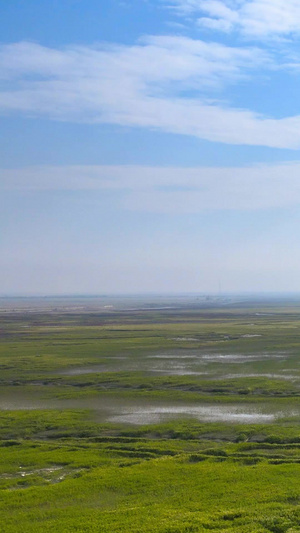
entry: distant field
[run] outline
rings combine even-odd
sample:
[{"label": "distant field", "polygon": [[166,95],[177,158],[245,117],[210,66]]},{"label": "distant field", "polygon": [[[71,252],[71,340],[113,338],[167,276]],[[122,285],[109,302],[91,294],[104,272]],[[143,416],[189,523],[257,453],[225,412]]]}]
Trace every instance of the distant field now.
[{"label": "distant field", "polygon": [[0,376],[0,445],[1,531],[8,532],[148,532],[171,533],[213,531],[227,533],[300,532],[300,301],[286,301],[174,300],[111,300],[103,298],[73,301],[0,300],[1,339],[0,356],[1,371]]}]

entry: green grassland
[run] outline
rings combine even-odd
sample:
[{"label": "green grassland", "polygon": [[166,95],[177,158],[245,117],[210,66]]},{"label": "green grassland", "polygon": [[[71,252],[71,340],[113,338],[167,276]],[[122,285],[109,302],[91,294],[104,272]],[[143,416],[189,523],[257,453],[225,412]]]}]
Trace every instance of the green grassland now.
[{"label": "green grassland", "polygon": [[6,533],[61,532],[85,532],[122,533],[137,532],[182,533],[186,532],[267,533],[300,532],[300,306],[296,303],[248,303],[238,305],[186,305],[172,309],[117,309],[85,311],[1,308],[0,313],[1,327],[0,365],[0,530]]}]

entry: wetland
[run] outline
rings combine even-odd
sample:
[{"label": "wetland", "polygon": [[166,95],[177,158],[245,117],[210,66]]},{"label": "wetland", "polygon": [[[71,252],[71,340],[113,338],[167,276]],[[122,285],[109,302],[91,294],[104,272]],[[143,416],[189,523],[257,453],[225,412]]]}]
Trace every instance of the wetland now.
[{"label": "wetland", "polygon": [[65,532],[149,532],[170,533],[197,531],[256,533],[300,531],[300,357],[300,299],[205,299],[188,297],[152,298],[96,298],[44,299],[0,299],[1,340],[0,409],[0,503],[5,533],[16,532],[22,522],[22,532],[52,531]]}]

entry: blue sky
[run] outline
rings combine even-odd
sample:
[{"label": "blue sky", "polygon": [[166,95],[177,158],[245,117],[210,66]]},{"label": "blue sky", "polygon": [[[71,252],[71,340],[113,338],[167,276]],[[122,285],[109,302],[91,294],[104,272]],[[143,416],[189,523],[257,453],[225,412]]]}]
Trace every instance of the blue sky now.
[{"label": "blue sky", "polygon": [[169,292],[218,293],[220,284],[224,292],[299,291],[300,248],[297,233],[300,216],[300,105],[300,1],[266,0],[65,0],[46,2],[34,0],[0,0],[0,112],[1,116],[0,175],[1,202],[0,271],[0,294],[43,294]]}]

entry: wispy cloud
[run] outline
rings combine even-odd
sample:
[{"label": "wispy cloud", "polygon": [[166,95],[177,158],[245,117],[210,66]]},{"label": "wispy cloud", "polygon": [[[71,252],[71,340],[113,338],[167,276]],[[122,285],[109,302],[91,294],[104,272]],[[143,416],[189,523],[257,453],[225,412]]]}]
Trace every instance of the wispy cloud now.
[{"label": "wispy cloud", "polygon": [[51,167],[51,166],[1,170],[0,190],[30,190],[35,191],[56,190],[114,191],[118,193],[117,200],[124,209],[180,214],[179,213],[196,213],[205,210],[254,210],[276,208],[286,208],[300,205],[300,184],[299,180],[300,162],[286,164],[253,166],[244,168],[200,168],[188,168],[128,166],[73,166]]},{"label": "wispy cloud", "polygon": [[198,23],[209,28],[226,32],[237,30],[246,36],[254,38],[262,38],[276,36],[283,36],[300,33],[300,4],[298,0],[253,0],[171,0],[167,4],[176,9],[180,14],[187,15],[194,14],[198,19]]},{"label": "wispy cloud", "polygon": [[270,57],[259,48],[233,47],[186,38],[185,37],[149,37],[136,46],[72,47],[61,50],[48,48],[32,43],[21,43],[1,46],[0,51],[0,69],[1,73],[0,110],[4,113],[18,112],[33,116],[43,115],[56,120],[98,123],[107,123],[156,129],[166,132],[188,135],[222,143],[257,145],[281,148],[300,148],[300,115],[281,119],[272,119],[248,110],[227,106],[217,99],[218,92],[212,90],[250,75],[252,69],[273,67]]}]

